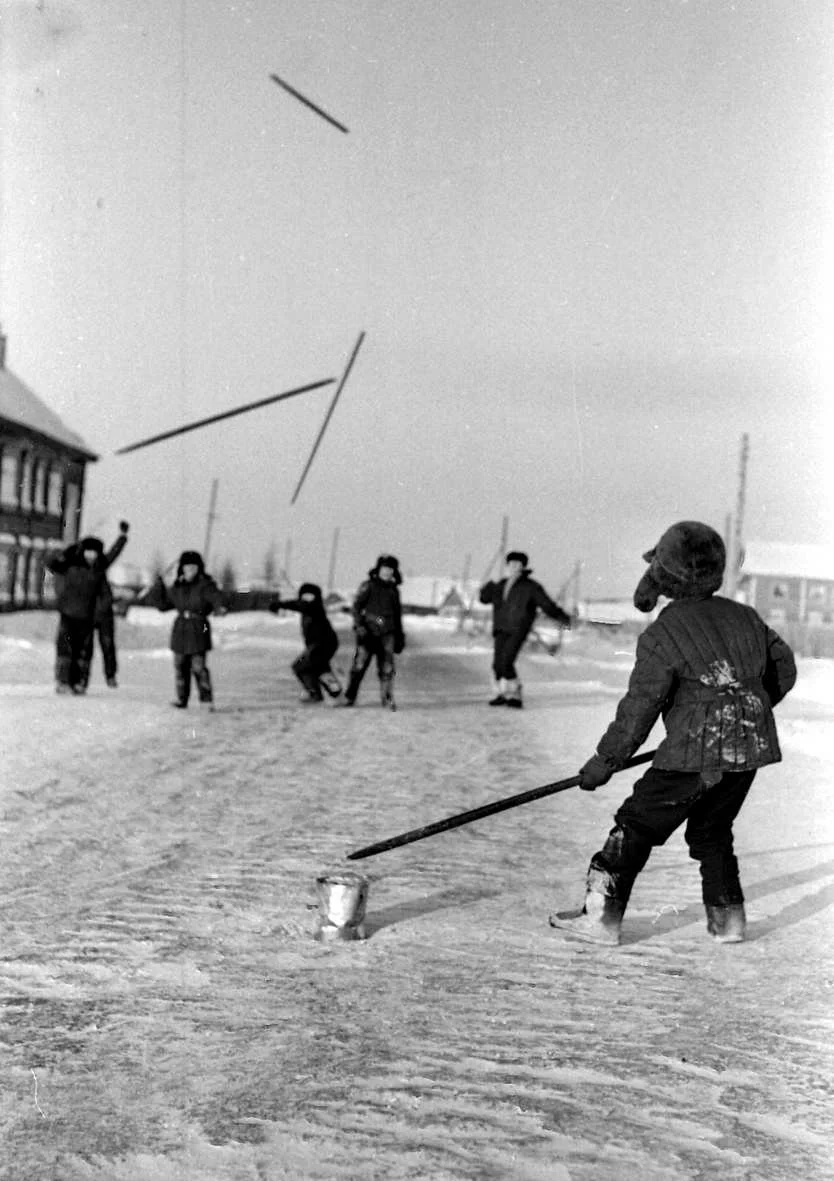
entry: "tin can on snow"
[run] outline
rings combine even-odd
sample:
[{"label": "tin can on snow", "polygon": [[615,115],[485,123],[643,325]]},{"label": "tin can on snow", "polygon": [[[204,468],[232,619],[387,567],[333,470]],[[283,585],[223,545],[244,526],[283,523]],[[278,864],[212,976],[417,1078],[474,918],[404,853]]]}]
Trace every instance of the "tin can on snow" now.
[{"label": "tin can on snow", "polygon": [[321,941],[348,941],[366,938],[364,925],[369,887],[369,880],[359,873],[345,871],[319,875],[316,880],[319,910],[314,936]]}]

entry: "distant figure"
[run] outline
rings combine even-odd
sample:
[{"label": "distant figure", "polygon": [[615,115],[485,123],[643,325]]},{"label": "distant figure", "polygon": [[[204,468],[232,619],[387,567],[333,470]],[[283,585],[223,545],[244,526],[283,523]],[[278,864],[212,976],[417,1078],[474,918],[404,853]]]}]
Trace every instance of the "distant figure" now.
[{"label": "distant figure", "polygon": [[338,637],[327,616],[320,587],[312,583],[305,583],[300,586],[297,599],[282,600],[278,595],[269,606],[270,611],[290,610],[300,613],[302,634],[306,649],[292,664],[293,671],[305,690],[302,703],[319,703],[323,701],[323,688],[330,697],[336,698],[342,693],[342,687],[331,667],[331,662],[339,646]]},{"label": "distant figure", "polygon": [[353,706],[363,678],[372,659],[376,658],[382,706],[391,710],[396,709],[393,693],[393,682],[395,674],[395,656],[403,651],[405,646],[400,598],[398,588],[402,580],[397,559],[390,555],[381,555],[365,581],[359,586],[353,605],[354,626],[356,643],[349,679],[343,702],[344,706]]},{"label": "distant figure", "polygon": [[494,682],[494,695],[488,704],[519,709],[523,707],[522,686],[517,674],[515,660],[533,625],[538,609],[564,627],[570,628],[571,617],[550,598],[540,583],[530,578],[527,553],[512,551],[505,556],[505,577],[497,582],[488,580],[479,591],[480,603],[492,605],[494,650],[492,667]]},{"label": "distant figure", "polygon": [[644,556],[650,566],[635,589],[634,604],[642,612],[652,612],[660,594],[672,600],[639,637],[628,689],[594,755],[580,770],[580,788],[590,792],[602,785],[636,753],[661,715],[667,730],[650,767],[615,814],[615,822],[602,849],[590,859],[583,909],[551,916],[551,925],[593,942],[618,944],[621,923],[634,882],[655,847],[662,846],[683,821],[691,858],[699,862],[708,931],[717,942],[734,943],[744,939],[746,920],[732,828],[759,767],[781,760],[772,709],[795,684],[796,668],[791,648],[749,606],[715,595],[724,577],[725,547],[719,534],[701,522],[685,521],[674,524]]},{"label": "distant figure", "polygon": [[93,637],[96,603],[106,578],[102,542],[98,537],[88,536],[45,561],[45,565],[56,577],[56,605],[60,616],[56,642],[56,689],[57,693],[83,695],[86,691]]},{"label": "distant figure", "polygon": [[[89,639],[89,650],[85,657],[84,688],[88,686],[96,632],[98,635],[107,687],[118,688],[117,675],[118,669],[115,636],[115,621],[112,589],[105,573],[96,601],[94,616],[94,628]],[[119,525],[120,535],[100,561],[105,572],[116,562],[127,543],[128,539],[129,525],[127,521],[121,521]]]},{"label": "distant figure", "polygon": [[175,581],[169,588],[159,576],[145,601],[163,611],[174,609],[178,612],[172,628],[170,643],[174,658],[176,700],[170,704],[182,710],[188,707],[192,675],[197,687],[200,704],[213,711],[213,689],[206,656],[213,646],[208,615],[222,607],[222,593],[213,578],[206,573],[202,556],[197,551],[184,551],[179,558]]}]

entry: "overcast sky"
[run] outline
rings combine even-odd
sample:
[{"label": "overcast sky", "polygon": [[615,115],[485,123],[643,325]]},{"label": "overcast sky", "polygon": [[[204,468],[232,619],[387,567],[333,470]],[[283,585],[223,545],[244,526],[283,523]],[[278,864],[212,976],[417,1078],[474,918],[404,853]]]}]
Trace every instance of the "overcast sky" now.
[{"label": "overcast sky", "polygon": [[[291,540],[291,575],[325,582],[334,530],[340,528],[337,583],[351,588],[381,551],[393,550],[413,573],[482,575],[509,516],[511,546],[527,549],[537,574],[554,592],[581,558],[585,595],[628,594],[642,571],[640,555],[674,519],[702,518],[722,531],[736,501],[741,433],[750,433],[745,535],[760,541],[827,543],[834,532],[831,462],[832,213],[834,209],[834,9],[829,0],[316,0],[40,0],[2,1],[0,320],[9,339],[7,364],[101,455],[90,470],[84,528],[114,536],[119,517],[130,519],[132,560],[203,546],[212,480],[220,480],[211,556],[233,559],[242,578],[259,572],[271,544],[281,565]],[[113,452],[144,437],[305,383],[340,376],[361,330],[367,336],[296,506],[289,502],[333,393],[333,386],[122,457]],[[269,80],[275,72],[350,129],[345,135]]]}]

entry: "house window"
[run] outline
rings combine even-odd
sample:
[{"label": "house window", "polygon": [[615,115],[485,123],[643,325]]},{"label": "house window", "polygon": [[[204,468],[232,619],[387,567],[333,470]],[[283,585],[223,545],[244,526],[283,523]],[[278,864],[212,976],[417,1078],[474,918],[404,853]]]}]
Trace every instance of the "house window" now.
[{"label": "house window", "polygon": [[62,512],[63,490],[63,475],[60,468],[53,466],[49,468],[47,491],[47,511],[50,516],[60,517]]},{"label": "house window", "polygon": [[15,550],[9,546],[0,543],[0,603],[7,604],[11,602],[15,567]]},{"label": "house window", "polygon": [[6,507],[16,507],[18,502],[17,495],[17,473],[18,465],[17,456],[7,448],[3,448],[0,463],[0,502]]},{"label": "house window", "polygon": [[788,586],[784,583],[778,582],[774,582],[771,588],[771,597],[774,601],[783,602],[788,598]]},{"label": "house window", "polygon": [[49,465],[46,460],[42,459],[36,462],[33,484],[33,505],[35,512],[42,513],[46,512],[47,489],[47,484]]},{"label": "house window", "polygon": [[32,457],[30,452],[22,451],[19,458],[19,505],[22,510],[31,510],[32,504]]},{"label": "house window", "polygon": [[20,606],[26,604],[27,581],[28,569],[30,554],[28,550],[19,549],[17,554],[13,598],[15,605]]},{"label": "house window", "polygon": [[38,604],[41,598],[43,575],[43,553],[38,551],[32,551],[30,557],[28,571],[27,600],[28,604],[33,606]]},{"label": "house window", "polygon": [[824,583],[811,583],[808,588],[807,600],[809,609],[820,610],[826,605],[826,594],[827,588]]}]

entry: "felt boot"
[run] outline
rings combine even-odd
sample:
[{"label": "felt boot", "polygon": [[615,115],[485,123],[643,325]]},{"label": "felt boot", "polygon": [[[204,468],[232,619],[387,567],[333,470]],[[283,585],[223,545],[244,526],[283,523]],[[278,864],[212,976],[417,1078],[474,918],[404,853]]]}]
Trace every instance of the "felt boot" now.
[{"label": "felt boot", "polygon": [[558,912],[550,917],[549,921],[551,926],[584,941],[608,945],[618,945],[620,938],[620,930],[626,903],[614,896],[614,881],[609,875],[592,868],[588,874],[585,902],[581,910]]},{"label": "felt boot", "polygon": [[720,906],[705,904],[708,932],[716,942],[725,943],[738,943],[744,941],[746,928],[746,915],[742,902],[728,905]]}]

